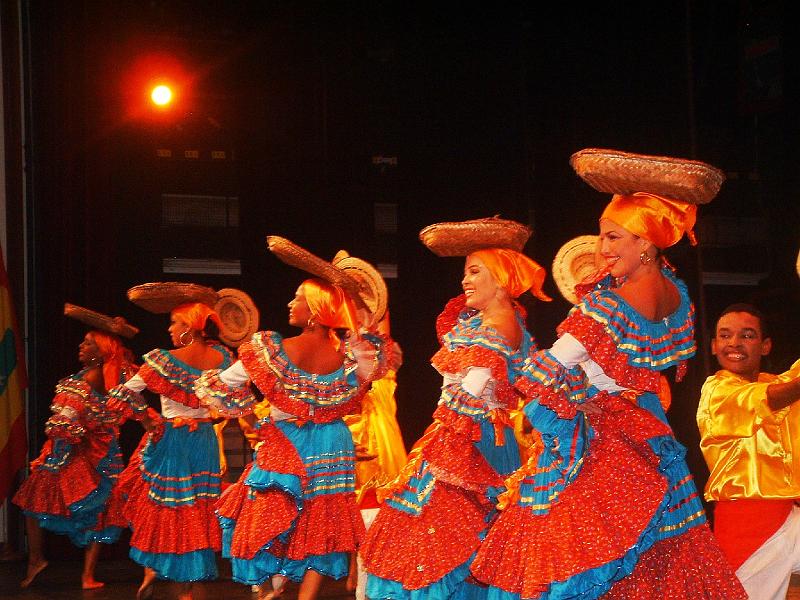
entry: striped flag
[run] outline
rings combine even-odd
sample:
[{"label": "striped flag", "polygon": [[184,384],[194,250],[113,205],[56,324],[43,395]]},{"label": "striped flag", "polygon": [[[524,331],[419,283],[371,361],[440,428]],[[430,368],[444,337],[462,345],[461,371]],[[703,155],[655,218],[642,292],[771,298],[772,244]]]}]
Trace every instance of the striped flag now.
[{"label": "striped flag", "polygon": [[0,505],[4,502],[11,489],[16,473],[25,465],[27,457],[27,441],[24,408],[24,391],[27,386],[27,381],[22,343],[17,326],[2,250],[0,248]]}]

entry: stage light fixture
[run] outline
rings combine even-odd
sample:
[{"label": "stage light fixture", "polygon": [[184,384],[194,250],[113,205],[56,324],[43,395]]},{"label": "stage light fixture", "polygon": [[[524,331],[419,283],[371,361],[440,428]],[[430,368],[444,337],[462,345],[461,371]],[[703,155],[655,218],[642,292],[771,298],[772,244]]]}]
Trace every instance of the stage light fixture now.
[{"label": "stage light fixture", "polygon": [[169,86],[161,84],[154,87],[151,92],[150,97],[154,104],[160,107],[165,107],[169,105],[173,98],[173,93]]}]

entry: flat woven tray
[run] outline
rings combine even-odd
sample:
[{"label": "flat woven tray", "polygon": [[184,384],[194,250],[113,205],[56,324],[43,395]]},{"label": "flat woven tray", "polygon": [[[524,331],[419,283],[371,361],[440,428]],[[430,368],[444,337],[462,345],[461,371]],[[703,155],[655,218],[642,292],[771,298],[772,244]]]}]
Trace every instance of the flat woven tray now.
[{"label": "flat woven tray", "polygon": [[581,178],[598,191],[609,193],[626,195],[638,192],[647,192],[694,204],[704,204],[710,202],[717,194],[726,177],[722,171],[708,164],[699,161],[669,157],[637,154],[614,150],[594,148],[588,148],[571,155],[570,164]]},{"label": "flat woven tray", "polygon": [[77,320],[93,328],[102,330],[110,333],[128,338],[132,338],[139,333],[139,329],[129,323],[122,317],[112,317],[92,310],[87,308],[69,303],[64,303],[64,314],[69,317]]},{"label": "flat woven tray", "polygon": [[176,282],[150,282],[131,287],[127,293],[129,300],[148,311],[155,313],[168,313],[178,306],[187,303],[199,302],[213,308],[219,298],[217,292],[211,288],[192,283]]},{"label": "flat woven tray", "polygon": [[444,222],[433,224],[422,229],[419,234],[420,241],[438,256],[466,256],[477,250],[489,248],[506,248],[521,252],[533,232],[530,228],[515,221],[491,217],[488,218],[455,222]]}]

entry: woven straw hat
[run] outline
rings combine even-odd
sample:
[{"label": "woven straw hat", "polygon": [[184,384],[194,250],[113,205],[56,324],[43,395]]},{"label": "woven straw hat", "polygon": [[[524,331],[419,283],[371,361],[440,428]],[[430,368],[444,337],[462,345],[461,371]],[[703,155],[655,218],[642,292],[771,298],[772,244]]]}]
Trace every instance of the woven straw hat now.
[{"label": "woven straw hat", "polygon": [[570,159],[570,164],[581,178],[598,191],[615,194],[628,195],[638,192],[646,192],[663,196],[692,204],[704,204],[710,202],[716,195],[726,177],[721,170],[700,161],[660,156],[652,156],[607,149],[587,148],[573,154]]},{"label": "woven straw hat", "polygon": [[360,289],[359,282],[341,269],[315,255],[285,238],[275,235],[266,237],[269,250],[275,254],[280,260],[289,265],[300,269],[310,274],[342,288],[352,297],[358,297]]},{"label": "woven straw hat", "polygon": [[112,317],[74,304],[64,303],[64,315],[77,320],[93,328],[105,331],[112,334],[129,338],[133,338],[140,330],[129,323],[122,317]]},{"label": "woven straw hat", "polygon": [[433,224],[422,229],[418,235],[422,243],[438,256],[467,256],[477,250],[489,248],[506,248],[521,252],[532,233],[531,229],[525,225],[511,220],[502,219],[495,217],[457,222],[445,222]]},{"label": "woven straw hat", "polygon": [[259,312],[249,295],[242,291],[234,288],[224,288],[217,291],[218,299],[214,306],[215,311],[223,324],[223,328],[220,332],[219,337],[226,344],[233,347],[237,347],[252,336],[258,330],[259,320]]},{"label": "woven straw hat", "polygon": [[388,292],[386,284],[383,278],[376,268],[364,260],[351,256],[344,250],[340,250],[335,256],[331,263],[336,267],[343,270],[357,281],[359,285],[358,299],[365,305],[371,315],[369,327],[379,322],[385,314],[388,306]]},{"label": "woven straw hat", "polygon": [[562,296],[569,302],[575,304],[579,301],[575,291],[575,286],[595,274],[598,270],[596,259],[597,244],[599,239],[598,235],[582,235],[574,238],[565,243],[557,252],[554,259],[552,269],[552,276]]},{"label": "woven straw hat", "polygon": [[213,308],[218,300],[218,293],[211,288],[192,283],[174,282],[152,282],[138,285],[130,288],[127,293],[129,300],[148,311],[155,313],[168,313],[182,304],[198,302]]}]

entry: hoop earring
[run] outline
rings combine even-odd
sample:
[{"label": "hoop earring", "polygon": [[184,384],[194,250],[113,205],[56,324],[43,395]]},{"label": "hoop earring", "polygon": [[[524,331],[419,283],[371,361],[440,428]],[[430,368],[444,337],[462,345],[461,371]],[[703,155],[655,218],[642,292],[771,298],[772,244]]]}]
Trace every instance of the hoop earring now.
[{"label": "hoop earring", "polygon": [[[180,345],[184,347],[190,345],[194,342],[194,338],[193,334],[190,330],[186,330],[180,334],[179,337],[179,341]],[[188,342],[184,340],[184,336],[189,333],[190,339]]]},{"label": "hoop earring", "polygon": [[102,366],[103,362],[102,358],[98,357],[94,357],[88,360],[88,366],[93,367],[97,367]]},{"label": "hoop earring", "polygon": [[650,264],[652,262],[653,258],[648,254],[646,250],[639,255],[640,260],[641,264],[646,265]]},{"label": "hoop earring", "polygon": [[316,322],[313,319],[313,317],[310,317],[307,321],[307,328],[313,328],[316,326]]}]

